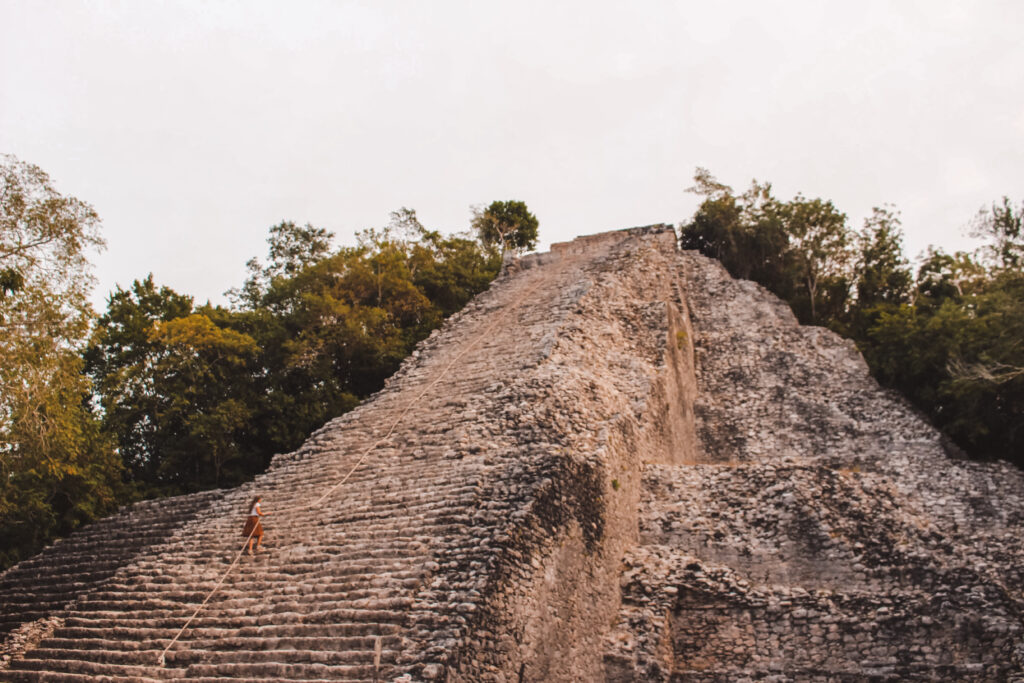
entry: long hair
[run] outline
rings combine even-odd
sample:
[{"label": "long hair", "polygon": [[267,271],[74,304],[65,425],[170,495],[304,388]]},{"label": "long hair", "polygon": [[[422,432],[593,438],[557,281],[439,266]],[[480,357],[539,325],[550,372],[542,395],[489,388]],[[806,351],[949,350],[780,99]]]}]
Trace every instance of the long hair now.
[{"label": "long hair", "polygon": [[261,496],[255,496],[254,498],[247,509],[247,513],[252,511],[253,507],[261,500]]}]

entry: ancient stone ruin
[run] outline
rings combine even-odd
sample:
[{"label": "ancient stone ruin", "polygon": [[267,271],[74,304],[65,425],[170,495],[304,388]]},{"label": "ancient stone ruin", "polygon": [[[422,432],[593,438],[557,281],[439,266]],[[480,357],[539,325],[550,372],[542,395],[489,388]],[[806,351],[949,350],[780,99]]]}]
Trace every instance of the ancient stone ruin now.
[{"label": "ancient stone ruin", "polygon": [[[971,463],[953,458],[942,436],[898,397],[877,387],[853,345],[822,329],[799,326],[785,305],[753,283],[732,280],[716,262],[676,249],[673,230],[656,226],[580,238],[514,264],[492,287],[420,346],[384,389],[354,411],[327,423],[296,452],[277,456],[267,472],[243,487],[132,505],[0,575],[0,680],[11,681],[527,681],[1024,681],[1024,476],[1007,465]],[[225,574],[242,544],[240,529],[253,493],[264,496],[268,548]],[[160,663],[160,654],[220,580],[224,582]]]}]

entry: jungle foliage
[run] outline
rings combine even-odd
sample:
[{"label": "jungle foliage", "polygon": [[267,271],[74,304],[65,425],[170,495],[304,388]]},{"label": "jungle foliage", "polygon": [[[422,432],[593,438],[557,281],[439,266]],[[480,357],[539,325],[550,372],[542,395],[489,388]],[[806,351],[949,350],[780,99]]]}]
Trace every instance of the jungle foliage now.
[{"label": "jungle foliage", "polygon": [[92,319],[88,296],[93,280],[87,254],[103,247],[97,214],[87,203],[58,194],[47,174],[37,167],[7,155],[0,157],[0,540],[0,569],[49,539],[112,509],[121,493],[119,462],[89,406],[90,386],[82,371],[82,352]]},{"label": "jungle foliage", "polygon": [[125,467],[126,481],[146,495],[177,493],[238,484],[265,468],[273,454],[292,450],[325,421],[347,411],[380,388],[417,343],[489,284],[498,271],[501,256],[465,235],[445,236],[425,228],[410,209],[394,212],[388,227],[360,232],[357,245],[332,251],[330,232],[285,221],[269,229],[267,261],[249,260],[249,276],[240,288],[228,292],[233,306],[195,305],[192,298],[155,285],[151,276],[111,295],[85,353],[85,369],[94,384],[104,434],[115,441]]},{"label": "jungle foliage", "polygon": [[1024,467],[1024,203],[1015,206],[1007,197],[980,212],[972,224],[972,234],[985,241],[977,251],[950,254],[933,247],[914,266],[904,254],[899,216],[891,208],[877,208],[857,231],[829,201],[798,196],[787,202],[773,197],[770,185],[754,182],[746,192],[738,195],[704,169],[697,169],[693,191],[704,198],[692,219],[681,226],[680,245],[719,259],[733,276],[754,280],[786,300],[802,323],[826,326],[855,340],[878,381],[901,392],[921,409],[973,459],[1005,459]]}]

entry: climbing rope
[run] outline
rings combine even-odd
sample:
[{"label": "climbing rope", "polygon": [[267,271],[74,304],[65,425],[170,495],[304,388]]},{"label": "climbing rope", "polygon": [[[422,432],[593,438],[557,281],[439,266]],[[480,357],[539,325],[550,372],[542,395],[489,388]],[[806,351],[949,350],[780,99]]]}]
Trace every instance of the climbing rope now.
[{"label": "climbing rope", "polygon": [[[343,477],[312,503],[291,509],[295,512],[317,507],[340,487],[345,484],[355,471],[360,467],[371,452],[390,437],[415,405],[435,386],[446,376],[451,369],[481,341],[490,334],[509,313],[517,308],[521,302],[528,299],[543,283],[544,279],[538,277],[538,282],[533,285],[495,318],[493,322],[467,346],[415,397],[409,401],[394,420],[386,433],[364,449],[357,461]],[[243,543],[231,564],[222,574],[218,581],[160,654],[159,666],[163,668],[166,664],[166,654],[176,642],[223,584],[227,577],[237,565],[256,529],[255,526]]]}]

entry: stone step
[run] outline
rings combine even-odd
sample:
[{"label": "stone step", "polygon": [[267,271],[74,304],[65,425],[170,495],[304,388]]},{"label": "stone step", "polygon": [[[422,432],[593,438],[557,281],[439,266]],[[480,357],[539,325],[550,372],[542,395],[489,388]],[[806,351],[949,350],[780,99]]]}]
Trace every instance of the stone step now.
[{"label": "stone step", "polygon": [[[342,679],[334,678],[311,678],[307,677],[291,678],[276,676],[272,679],[276,683],[335,683]],[[225,683],[225,677],[217,676],[211,677],[189,675],[181,679],[183,683]],[[383,683],[390,679],[383,676],[378,677],[366,678],[350,675],[343,679],[348,683]],[[254,678],[241,676],[237,674],[229,676],[232,683],[265,683],[268,679],[264,677]]]},{"label": "stone step", "polygon": [[[391,609],[407,607],[413,603],[413,599],[398,591],[353,591],[349,593],[332,594],[314,593],[306,595],[242,595],[226,598],[216,595],[207,605],[203,613],[229,616],[236,614],[254,615],[282,611],[292,611],[309,604],[331,605],[333,609],[356,608],[369,604],[386,605]],[[190,614],[199,604],[201,600],[179,602],[148,599],[147,600],[97,601],[90,600],[88,604],[79,606],[80,610],[93,614],[117,614],[129,618],[152,618],[157,616]]]},{"label": "stone step", "polygon": [[60,611],[60,609],[44,607],[38,610],[21,610],[10,614],[0,617],[0,635],[15,628],[22,624],[51,616]]},{"label": "stone step", "polygon": [[[338,468],[328,467],[319,470],[316,476],[291,481],[277,479],[273,483],[267,482],[259,489],[270,513],[275,513],[278,507],[271,508],[271,502],[282,505],[278,510],[325,511],[356,501],[388,495],[403,495],[410,499],[426,499],[445,495],[454,496],[472,490],[476,482],[471,478],[453,480],[450,461],[439,457],[452,448],[446,439],[439,439],[437,443],[418,439],[405,448],[409,452],[393,463],[377,461],[365,471],[357,469],[344,484],[329,492],[341,479],[350,474],[355,463]],[[207,513],[219,512],[245,514],[248,501],[226,499],[222,503],[208,508]],[[438,460],[433,461],[412,455],[416,453],[427,454],[437,452]],[[417,475],[422,475],[422,486],[417,486]],[[309,507],[325,495],[329,496],[315,506]]]},{"label": "stone step", "polygon": [[[263,649],[260,642],[254,641],[243,647],[230,650],[214,649],[198,650],[194,648],[169,651],[166,659],[168,667],[182,668],[202,664],[245,664],[250,663],[315,664],[359,666],[372,666],[377,658],[373,644],[368,649],[354,650],[340,650],[328,649],[329,645],[321,649]],[[389,649],[382,649],[380,656],[380,665],[392,665],[397,659],[400,653]],[[159,656],[159,651],[154,651],[155,658]]]},{"label": "stone step", "polygon": [[[153,665],[142,666],[138,665],[109,663],[86,661],[78,658],[65,660],[57,659],[37,659],[27,658],[11,661],[9,672],[3,672],[5,676],[20,671],[32,671],[62,673],[91,676],[93,681],[103,677],[121,677],[131,680],[151,678],[155,679],[164,678],[163,674],[170,672]],[[61,680],[44,677],[35,680]],[[172,674],[172,678],[182,678],[177,674]]]},{"label": "stone step", "polygon": [[[334,665],[314,663],[308,664],[259,662],[261,663],[232,663],[192,664],[186,670],[186,678],[202,677],[239,679],[246,678],[278,681],[287,678],[302,680],[316,679],[339,680],[349,680],[356,678],[373,680],[375,674],[380,672],[371,665]],[[381,667],[385,672],[389,667]]]},{"label": "stone step", "polygon": [[[424,570],[415,565],[402,563],[398,569],[392,564],[369,563],[360,565],[337,566],[333,572],[325,570],[317,574],[310,572],[303,573],[299,581],[294,574],[276,574],[269,572],[261,572],[255,576],[246,576],[241,589],[227,582],[218,590],[218,594],[232,595],[235,590],[248,593],[252,590],[263,590],[273,587],[292,593],[302,591],[304,586],[315,585],[326,590],[342,590],[370,585],[407,587],[419,585],[424,575]],[[107,583],[102,592],[98,591],[89,597],[100,599],[113,599],[130,594],[166,594],[175,598],[194,600],[203,598],[213,584],[196,585],[194,576],[178,577],[167,577],[166,581],[158,582],[154,580],[128,583]],[[186,585],[182,579],[189,580]]]},{"label": "stone step", "polygon": [[[3,672],[3,681],[11,683],[96,683],[100,680],[104,683],[159,683],[167,679],[180,680],[184,679],[184,672],[173,672],[149,668],[147,673],[140,672],[122,675],[106,675],[99,677],[91,673],[60,673],[53,671],[9,669]],[[224,683],[221,678],[219,683]]]},{"label": "stone step", "polygon": [[[369,609],[339,608],[301,612],[279,612],[262,615],[242,614],[221,615],[202,611],[190,627],[191,632],[207,627],[222,628],[237,628],[287,624],[301,622],[312,624],[319,623],[402,623],[406,613],[385,609]],[[76,611],[66,617],[64,626],[86,628],[97,630],[110,629],[130,624],[141,629],[169,629],[175,631],[185,624],[185,619],[192,613],[190,609],[184,616],[166,615],[148,617],[134,616],[130,619],[121,619],[117,613],[95,614]]]},{"label": "stone step", "polygon": [[[364,547],[332,553],[320,551],[320,558],[307,559],[308,552],[297,551],[293,548],[277,546],[275,542],[268,542],[253,559],[246,554],[238,566],[243,571],[255,570],[264,573],[277,569],[283,573],[292,574],[306,574],[326,566],[332,569],[360,564],[382,566],[397,562],[427,561],[428,556],[421,546]],[[165,569],[165,575],[174,576],[173,572],[194,576],[195,571],[215,572],[219,579],[219,571],[226,570],[242,547],[238,547],[227,553],[216,555],[204,555],[192,558],[174,558],[179,564],[178,568]],[[123,573],[121,577],[130,579],[136,576],[146,576],[148,567],[139,565],[132,573]],[[219,558],[223,563],[219,568],[215,562]]]},{"label": "stone step", "polygon": [[[419,555],[402,558],[355,559],[342,562],[334,562],[327,566],[321,564],[302,568],[291,566],[277,568],[255,564],[276,550],[271,547],[256,554],[255,558],[244,556],[236,568],[236,573],[228,574],[229,586],[236,581],[247,582],[266,587],[282,584],[293,584],[301,579],[303,583],[325,580],[348,581],[350,577],[356,579],[363,577],[394,574],[406,578],[423,574],[421,568],[431,561],[431,556]],[[228,565],[226,563],[213,569],[205,567],[179,567],[180,574],[169,574],[164,589],[204,592],[212,588]],[[149,581],[152,575],[143,568],[141,572],[123,577],[129,580]],[[133,583],[124,583],[125,590],[136,590]],[[196,572],[203,572],[203,578],[196,577]]]},{"label": "stone step", "polygon": [[193,651],[204,650],[209,651],[248,650],[253,648],[254,642],[258,642],[262,650],[293,650],[343,652],[374,651],[379,636],[383,649],[393,651],[399,651],[402,645],[401,638],[389,634],[362,635],[366,629],[361,629],[361,635],[355,636],[284,636],[272,637],[265,633],[245,635],[240,634],[207,640],[198,640],[193,638],[188,641],[188,650]]},{"label": "stone step", "polygon": [[[184,668],[194,664],[241,663],[356,664],[373,664],[376,655],[373,642],[365,649],[337,649],[332,639],[306,639],[312,649],[283,648],[279,649],[266,647],[266,643],[257,639],[233,639],[228,642],[213,642],[214,648],[198,648],[190,643],[188,648],[169,650],[166,656],[166,666],[170,668]],[[55,648],[46,643],[32,651],[30,659],[41,661],[75,661],[123,666],[153,666],[159,662],[163,647],[144,649]],[[390,648],[381,652],[381,663],[394,663],[398,653]]]},{"label": "stone step", "polygon": [[[200,612],[193,624],[234,626],[251,625],[252,620],[264,620],[258,623],[268,623],[270,617],[281,614],[282,618],[278,623],[288,622],[288,615],[307,616],[328,613],[344,615],[344,621],[358,621],[373,620],[380,611],[390,612],[406,609],[414,604],[413,597],[391,598],[370,598],[354,601],[329,603],[312,598],[305,601],[280,601],[273,603],[255,602],[248,606],[232,607],[223,607],[219,605],[209,605]],[[149,610],[128,608],[101,612],[75,611],[76,625],[89,625],[78,621],[129,623],[135,622],[155,626],[174,623],[183,624],[199,605],[184,605],[174,610]]]},{"label": "stone step", "polygon": [[[66,594],[59,593],[42,595],[29,593],[22,593],[12,596],[2,596],[5,613],[16,612],[23,620],[31,613],[62,607],[68,600]],[[0,622],[4,617],[0,616]]]},{"label": "stone step", "polygon": [[44,568],[40,568],[34,571],[30,575],[14,576],[7,580],[10,584],[23,584],[34,581],[38,583],[42,579],[49,577],[60,577],[67,574],[84,573],[100,575],[106,572],[113,572],[121,566],[116,559],[110,559],[110,554],[90,553],[82,556],[81,561],[63,562]]},{"label": "stone step", "polygon": [[[191,625],[186,633],[186,643],[198,643],[201,647],[209,640],[236,638],[258,639],[355,638],[382,636],[387,637],[397,634],[400,628],[400,621],[380,622],[368,621],[345,623],[306,623],[301,621],[285,624],[268,624],[227,628],[221,627]],[[122,649],[138,648],[144,643],[157,642],[163,647],[171,640],[185,622],[158,629],[124,625],[96,628],[83,626],[65,626],[54,629],[54,641],[69,642],[81,640],[89,641],[93,640],[108,643],[107,648],[114,649],[108,644],[119,643],[123,645]]]},{"label": "stone step", "polygon": [[[460,520],[465,518],[466,510],[477,505],[476,498],[467,501],[444,500],[415,505],[402,504],[386,505],[365,505],[355,509],[338,511],[330,520],[306,520],[300,523],[284,522],[275,517],[263,520],[263,525],[268,535],[278,534],[288,537],[301,537],[310,533],[315,541],[316,534],[323,534],[325,541],[336,540],[339,535],[343,538],[346,531],[366,533],[398,527],[410,534],[420,529],[452,523],[448,519],[454,517]],[[242,540],[241,531],[244,525],[244,519],[232,520],[215,527],[210,527],[167,548],[200,548],[211,542],[217,544],[236,537]]]},{"label": "stone step", "polygon": [[[229,628],[198,625],[194,622],[175,645],[175,649],[191,648],[208,649],[213,642],[256,641],[266,640],[273,642],[293,640],[298,643],[314,640],[328,640],[349,641],[354,644],[365,643],[381,635],[384,646],[397,649],[394,638],[400,628],[400,622],[365,622],[308,624],[301,622]],[[95,643],[105,649],[163,649],[184,625],[183,621],[179,624],[162,628],[143,628],[132,626],[122,626],[95,628],[79,626],[57,628],[45,643],[68,649],[80,649],[91,646],[83,643]]]},{"label": "stone step", "polygon": [[[184,683],[225,683],[225,677],[186,676],[185,670],[159,669],[146,669],[151,675],[105,676],[101,679],[91,674],[60,673],[22,670],[18,671],[12,670],[4,672],[4,680],[13,683],[96,683],[100,681],[104,683],[159,683],[166,680],[175,680]],[[290,678],[276,677],[274,683],[334,683],[339,679],[317,678]],[[254,678],[233,676],[229,679],[235,683],[266,683],[266,677]],[[350,677],[345,679],[349,683],[383,683],[386,678],[364,678]]]},{"label": "stone step", "polygon": [[123,532],[98,535],[93,539],[77,539],[73,542],[64,543],[49,554],[46,562],[35,561],[25,566],[17,565],[18,571],[4,577],[0,584],[0,591],[4,588],[9,580],[19,575],[32,576],[40,572],[57,572],[59,567],[90,563],[121,551],[133,551],[146,546],[167,535],[169,529],[174,528],[175,524],[169,524],[154,528],[128,528]]},{"label": "stone step", "polygon": [[[230,591],[237,585],[245,586],[270,587],[287,592],[299,591],[302,586],[319,585],[358,586],[376,577],[403,579],[423,575],[422,568],[432,561],[433,556],[422,553],[342,561],[297,564],[285,563],[279,566],[271,565],[267,556],[278,550],[271,548],[257,551],[254,558],[246,554],[226,577],[223,588]],[[105,587],[103,596],[114,597],[120,594],[154,593],[156,598],[163,593],[173,595],[207,591],[223,576],[228,567],[226,562],[219,566],[193,568],[193,574],[171,575],[168,581],[157,583],[143,577],[111,587]]]},{"label": "stone step", "polygon": [[[259,596],[261,592],[271,587],[276,587],[274,583],[260,581],[242,582],[239,587],[224,585],[214,594],[218,604],[224,604],[230,600],[247,599],[266,599],[270,601],[281,599],[293,599],[313,591],[324,600],[349,600],[375,596],[386,597],[406,592],[401,589],[420,584],[419,578],[409,582],[389,580],[386,576],[378,573],[351,577],[346,582],[324,576],[322,581],[306,581],[278,586],[276,593],[270,596]],[[178,604],[192,604],[202,601],[208,592],[200,587],[189,587],[185,590],[155,590],[151,587],[140,587],[129,590],[111,591],[90,595],[87,603],[90,609],[102,609],[111,604],[132,604],[138,607],[147,606],[161,607],[167,605],[172,607]]]}]

